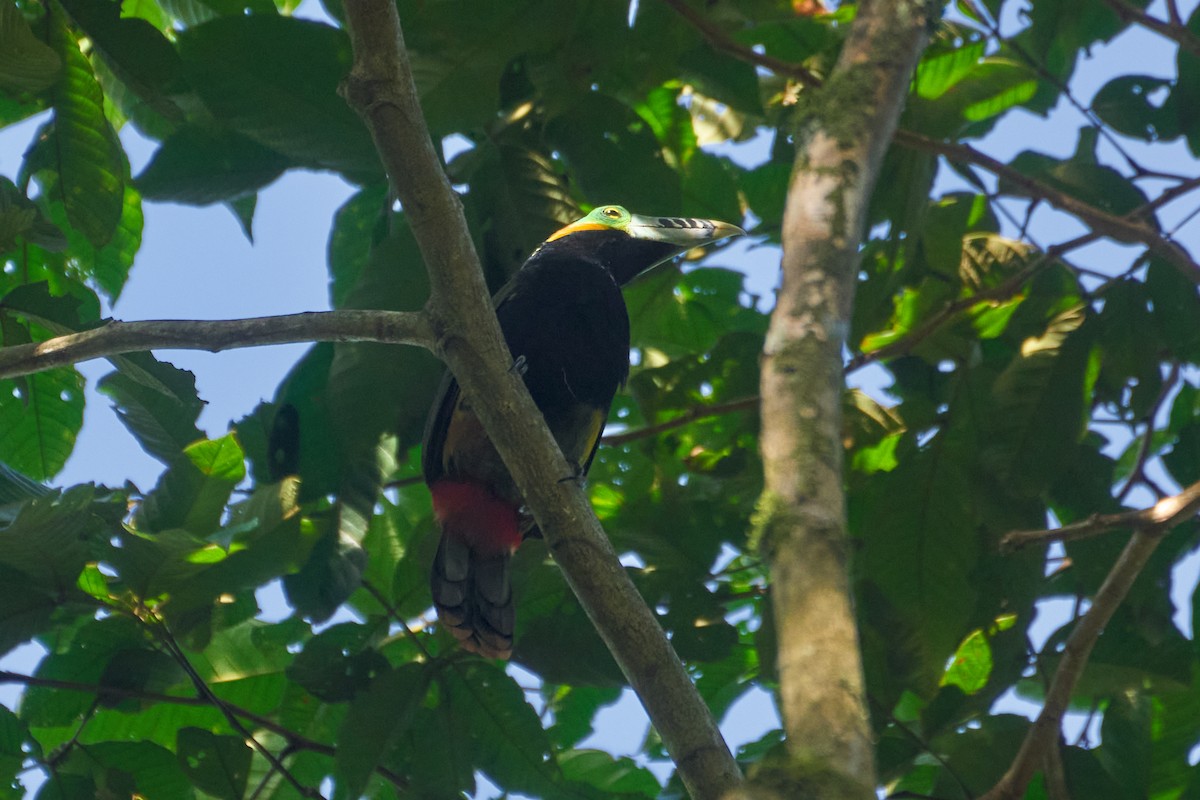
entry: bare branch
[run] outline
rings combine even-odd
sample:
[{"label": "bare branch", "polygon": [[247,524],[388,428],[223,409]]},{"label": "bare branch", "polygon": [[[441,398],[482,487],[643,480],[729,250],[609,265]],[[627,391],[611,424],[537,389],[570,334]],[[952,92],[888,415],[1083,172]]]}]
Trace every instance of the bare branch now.
[{"label": "bare branch", "polygon": [[[1088,612],[1081,618],[1068,638],[1041,712],[1029,730],[1015,759],[999,782],[978,800],[1018,800],[1024,796],[1026,787],[1041,763],[1047,748],[1057,747],[1063,716],[1068,707],[1073,690],[1083,671],[1095,643],[1161,540],[1160,533],[1183,519],[1183,515],[1154,512],[1167,501],[1163,501],[1150,510],[1159,521],[1138,526],[1128,525],[1137,529],[1094,597]],[[1194,514],[1200,502],[1200,483],[1188,489],[1194,493],[1189,514]]]},{"label": "bare branch", "polygon": [[458,198],[443,172],[421,113],[395,4],[389,0],[345,0],[346,23],[354,51],[354,63],[343,89],[348,102],[364,119],[411,224],[430,275],[432,293],[427,310],[442,356],[456,377],[533,512],[558,565],[644,705],[690,794],[699,800],[718,798],[741,783],[741,774],[712,717],[652,613],[626,574],[578,482],[560,479],[573,474],[512,364],[491,305]]},{"label": "bare branch", "polygon": [[1200,38],[1193,34],[1178,17],[1178,12],[1173,3],[1168,3],[1169,14],[1173,17],[1172,21],[1164,21],[1152,16],[1142,9],[1127,0],[1103,0],[1123,21],[1134,22],[1171,40],[1178,44],[1180,48],[1195,57],[1200,58]]},{"label": "bare branch", "polygon": [[0,348],[0,378],[9,378],[94,359],[132,352],[159,349],[180,349],[218,351],[264,345],[319,341],[344,342],[374,342],[417,345],[430,349],[434,348],[434,337],[424,314],[419,312],[368,311],[342,310],[326,312],[309,312],[291,315],[229,320],[166,320],[130,322],[112,321],[94,329],[55,337],[45,341]]},{"label": "bare branch", "polygon": [[1200,510],[1200,482],[1196,482],[1176,495],[1164,498],[1149,508],[1109,514],[1094,514],[1083,520],[1053,529],[1012,531],[1004,536],[1000,544],[1002,550],[1012,552],[1032,544],[1040,544],[1058,541],[1065,542],[1088,538],[1118,530],[1132,530],[1138,532],[1152,532],[1169,529],[1195,516]]},{"label": "bare branch", "polygon": [[698,420],[740,411],[757,410],[760,402],[760,397],[753,396],[720,403],[695,406],[676,417],[662,422],[603,436],[601,440],[604,445],[618,446],[655,435],[684,426]]},{"label": "bare branch", "polygon": [[666,4],[696,29],[708,42],[713,49],[730,55],[742,61],[768,70],[778,75],[795,79],[810,88],[816,88],[822,85],[822,79],[802,65],[780,59],[758,52],[737,42],[722,30],[693,9],[683,0],[665,0]]},{"label": "bare branch", "polygon": [[981,167],[1034,198],[1042,199],[1059,208],[1078,217],[1096,232],[1120,241],[1140,243],[1172,265],[1191,281],[1200,283],[1200,267],[1182,247],[1165,236],[1145,217],[1162,203],[1153,203],[1124,216],[1109,213],[1045,183],[1025,175],[1000,161],[966,144],[940,141],[910,131],[898,130],[895,137],[897,143],[909,148],[934,153],[948,159]]}]

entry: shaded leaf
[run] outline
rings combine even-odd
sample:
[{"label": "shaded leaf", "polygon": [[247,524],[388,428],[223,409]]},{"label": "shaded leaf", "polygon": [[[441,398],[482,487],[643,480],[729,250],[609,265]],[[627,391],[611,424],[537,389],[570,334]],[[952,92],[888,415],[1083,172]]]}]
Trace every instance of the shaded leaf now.
[{"label": "shaded leaf", "polygon": [[188,727],[178,731],[177,750],[179,762],[185,774],[192,783],[205,792],[223,800],[241,800],[245,790],[253,752],[240,737],[217,735],[199,728]]},{"label": "shaded leaf", "polygon": [[179,49],[186,77],[215,117],[240,133],[304,166],[337,170],[353,176],[377,176],[381,168],[367,130],[337,93],[337,85],[349,70],[351,59],[349,41],[344,32],[319,23],[271,15],[237,15],[221,17],[186,30],[180,37]]},{"label": "shaded leaf", "polygon": [[280,176],[291,163],[287,158],[250,138],[233,131],[207,129],[196,126],[186,126],[180,128],[164,141],[149,163],[136,180],[138,188],[146,199],[202,205],[241,198],[267,186]]},{"label": "shaded leaf", "polygon": [[53,134],[61,199],[72,226],[80,231],[95,248],[102,248],[112,239],[122,216],[125,184],[123,154],[114,132],[104,114],[102,93],[90,65],[61,16],[52,13],[51,44],[65,65],[55,92]]},{"label": "shaded leaf", "polygon": [[356,697],[348,710],[339,732],[335,769],[336,788],[333,800],[353,800],[361,795],[373,770],[400,735],[411,723],[414,712],[424,699],[431,676],[429,668],[424,664],[414,663],[384,672],[376,677],[367,688]]}]

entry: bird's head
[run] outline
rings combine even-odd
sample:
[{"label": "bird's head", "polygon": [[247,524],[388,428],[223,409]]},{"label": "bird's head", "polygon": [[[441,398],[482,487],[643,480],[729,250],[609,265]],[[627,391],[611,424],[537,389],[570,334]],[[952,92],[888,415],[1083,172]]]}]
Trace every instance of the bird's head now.
[{"label": "bird's head", "polygon": [[587,253],[601,260],[609,269],[619,284],[625,284],[642,272],[690,249],[712,243],[731,236],[744,235],[745,231],[733,224],[715,220],[679,217],[653,217],[634,214],[618,205],[605,205],[596,208],[586,216],[560,229],[549,237],[536,254],[568,254],[572,252]]}]

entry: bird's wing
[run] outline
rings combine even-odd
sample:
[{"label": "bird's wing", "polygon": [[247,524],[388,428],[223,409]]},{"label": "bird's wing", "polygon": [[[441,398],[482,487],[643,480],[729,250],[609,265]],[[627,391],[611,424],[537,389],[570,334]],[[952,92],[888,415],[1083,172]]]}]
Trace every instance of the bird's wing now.
[{"label": "bird's wing", "polygon": [[[452,373],[447,369],[435,396],[434,409],[427,420],[424,436],[422,452],[422,467],[426,482],[430,484],[444,475],[444,448],[456,410],[459,406],[460,388]],[[502,307],[516,294],[518,284],[516,280],[510,280],[493,296],[493,305],[499,315]]]}]

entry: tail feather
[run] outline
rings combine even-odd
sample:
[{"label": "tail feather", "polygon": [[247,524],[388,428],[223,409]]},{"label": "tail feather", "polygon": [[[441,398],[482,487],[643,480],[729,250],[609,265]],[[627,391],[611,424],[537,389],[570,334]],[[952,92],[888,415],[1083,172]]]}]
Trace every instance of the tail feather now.
[{"label": "tail feather", "polygon": [[432,597],[440,620],[465,649],[490,658],[508,658],[512,653],[515,616],[509,577],[509,562],[511,557],[508,553],[482,554],[475,550],[462,538],[452,535],[442,535],[433,565],[431,576]]},{"label": "tail feather", "polygon": [[509,574],[509,562],[521,539],[518,508],[496,496],[487,485],[470,481],[442,479],[431,484],[434,510],[443,534],[434,561],[431,577],[432,596],[440,619],[466,649],[491,658],[508,658],[512,651],[515,616]]}]

